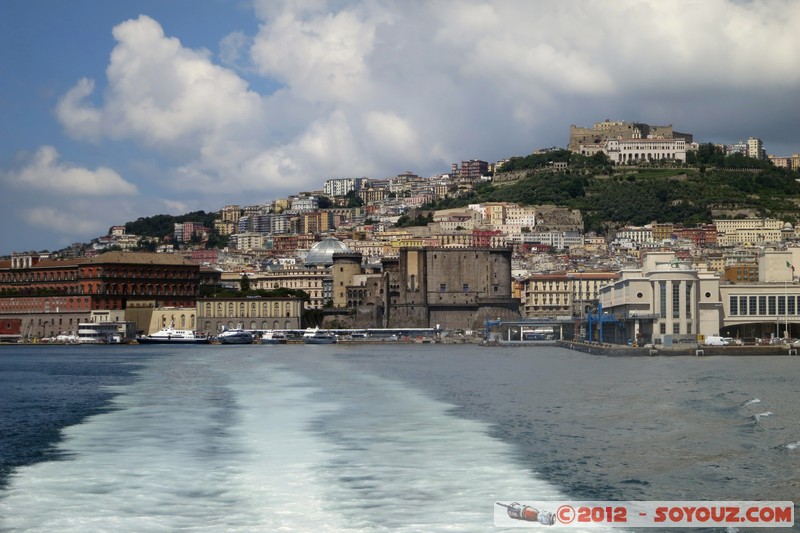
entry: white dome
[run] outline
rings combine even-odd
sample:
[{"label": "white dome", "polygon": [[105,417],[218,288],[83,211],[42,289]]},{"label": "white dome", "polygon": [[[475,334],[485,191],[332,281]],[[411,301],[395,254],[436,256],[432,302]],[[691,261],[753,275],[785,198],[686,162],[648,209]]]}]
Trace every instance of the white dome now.
[{"label": "white dome", "polygon": [[329,266],[333,264],[333,259],[332,257],[334,253],[352,253],[352,250],[343,243],[334,237],[327,237],[312,246],[307,255],[305,261],[305,265],[310,266]]}]

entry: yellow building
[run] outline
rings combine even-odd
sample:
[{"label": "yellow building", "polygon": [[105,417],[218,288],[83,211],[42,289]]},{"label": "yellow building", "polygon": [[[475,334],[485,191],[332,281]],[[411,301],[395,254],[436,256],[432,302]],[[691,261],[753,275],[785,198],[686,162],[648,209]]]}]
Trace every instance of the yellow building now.
[{"label": "yellow building", "polygon": [[282,288],[301,290],[307,293],[310,298],[307,307],[315,309],[322,309],[327,301],[331,296],[332,275],[328,270],[319,268],[287,268],[278,270],[256,273],[249,276],[251,288],[258,289],[271,290]]},{"label": "yellow building", "polygon": [[303,310],[303,300],[295,297],[257,297],[233,298],[204,298],[198,299],[196,309],[197,323],[202,331],[215,334],[224,328],[233,329],[240,325],[245,329],[252,330],[283,329],[300,329]]}]

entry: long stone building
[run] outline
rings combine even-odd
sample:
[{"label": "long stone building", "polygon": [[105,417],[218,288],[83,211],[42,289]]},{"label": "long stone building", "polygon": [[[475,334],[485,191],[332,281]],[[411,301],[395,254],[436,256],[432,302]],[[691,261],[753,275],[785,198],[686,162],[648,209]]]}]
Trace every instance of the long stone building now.
[{"label": "long stone building", "polygon": [[674,131],[672,125],[660,126],[654,126],[642,123],[607,120],[594,124],[592,128],[571,125],[568,150],[579,153],[581,145],[599,145],[610,139],[624,140],[637,139],[683,139],[686,143],[690,143],[694,140],[691,134]]},{"label": "long stone building", "polygon": [[124,310],[131,306],[168,307],[194,307],[201,278],[199,265],[180,256],[169,254],[110,252],[96,257],[65,260],[55,260],[33,253],[15,253],[10,260],[0,261],[0,319],[20,319],[20,337],[25,338],[51,337],[63,333],[76,333],[79,323],[89,321],[93,312],[101,310]]},{"label": "long stone building", "polygon": [[352,324],[357,327],[438,327],[447,330],[465,330],[482,328],[486,320],[501,318],[510,320],[519,318],[519,300],[511,296],[511,250],[486,248],[402,248],[398,258],[382,259],[381,268],[369,273],[360,267],[360,253],[333,254],[334,306],[344,306],[351,311]]}]

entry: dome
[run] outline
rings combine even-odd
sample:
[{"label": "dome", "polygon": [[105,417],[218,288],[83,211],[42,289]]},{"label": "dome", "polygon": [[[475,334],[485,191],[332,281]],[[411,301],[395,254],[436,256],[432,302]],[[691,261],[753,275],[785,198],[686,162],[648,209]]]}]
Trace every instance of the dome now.
[{"label": "dome", "polygon": [[784,230],[792,230],[794,229],[791,223],[790,222],[786,222],[783,227]]},{"label": "dome", "polygon": [[305,266],[329,266],[333,264],[333,253],[352,253],[351,249],[334,237],[327,237],[312,246],[307,255],[305,261]]}]

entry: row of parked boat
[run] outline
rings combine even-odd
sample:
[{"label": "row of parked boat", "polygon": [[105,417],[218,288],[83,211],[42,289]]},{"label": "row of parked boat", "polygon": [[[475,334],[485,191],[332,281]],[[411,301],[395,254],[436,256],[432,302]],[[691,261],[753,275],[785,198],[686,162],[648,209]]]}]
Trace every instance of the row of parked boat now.
[{"label": "row of parked boat", "polygon": [[[266,331],[261,337],[257,337],[255,333],[241,328],[227,329],[215,336],[190,330],[174,329],[171,325],[152,334],[137,336],[137,342],[141,344],[201,344],[216,341],[222,344],[252,344],[258,342],[262,344],[285,344],[289,342],[289,338],[284,333],[277,331]],[[304,344],[336,344],[336,336],[332,331],[315,328],[308,328],[301,339]]]}]

